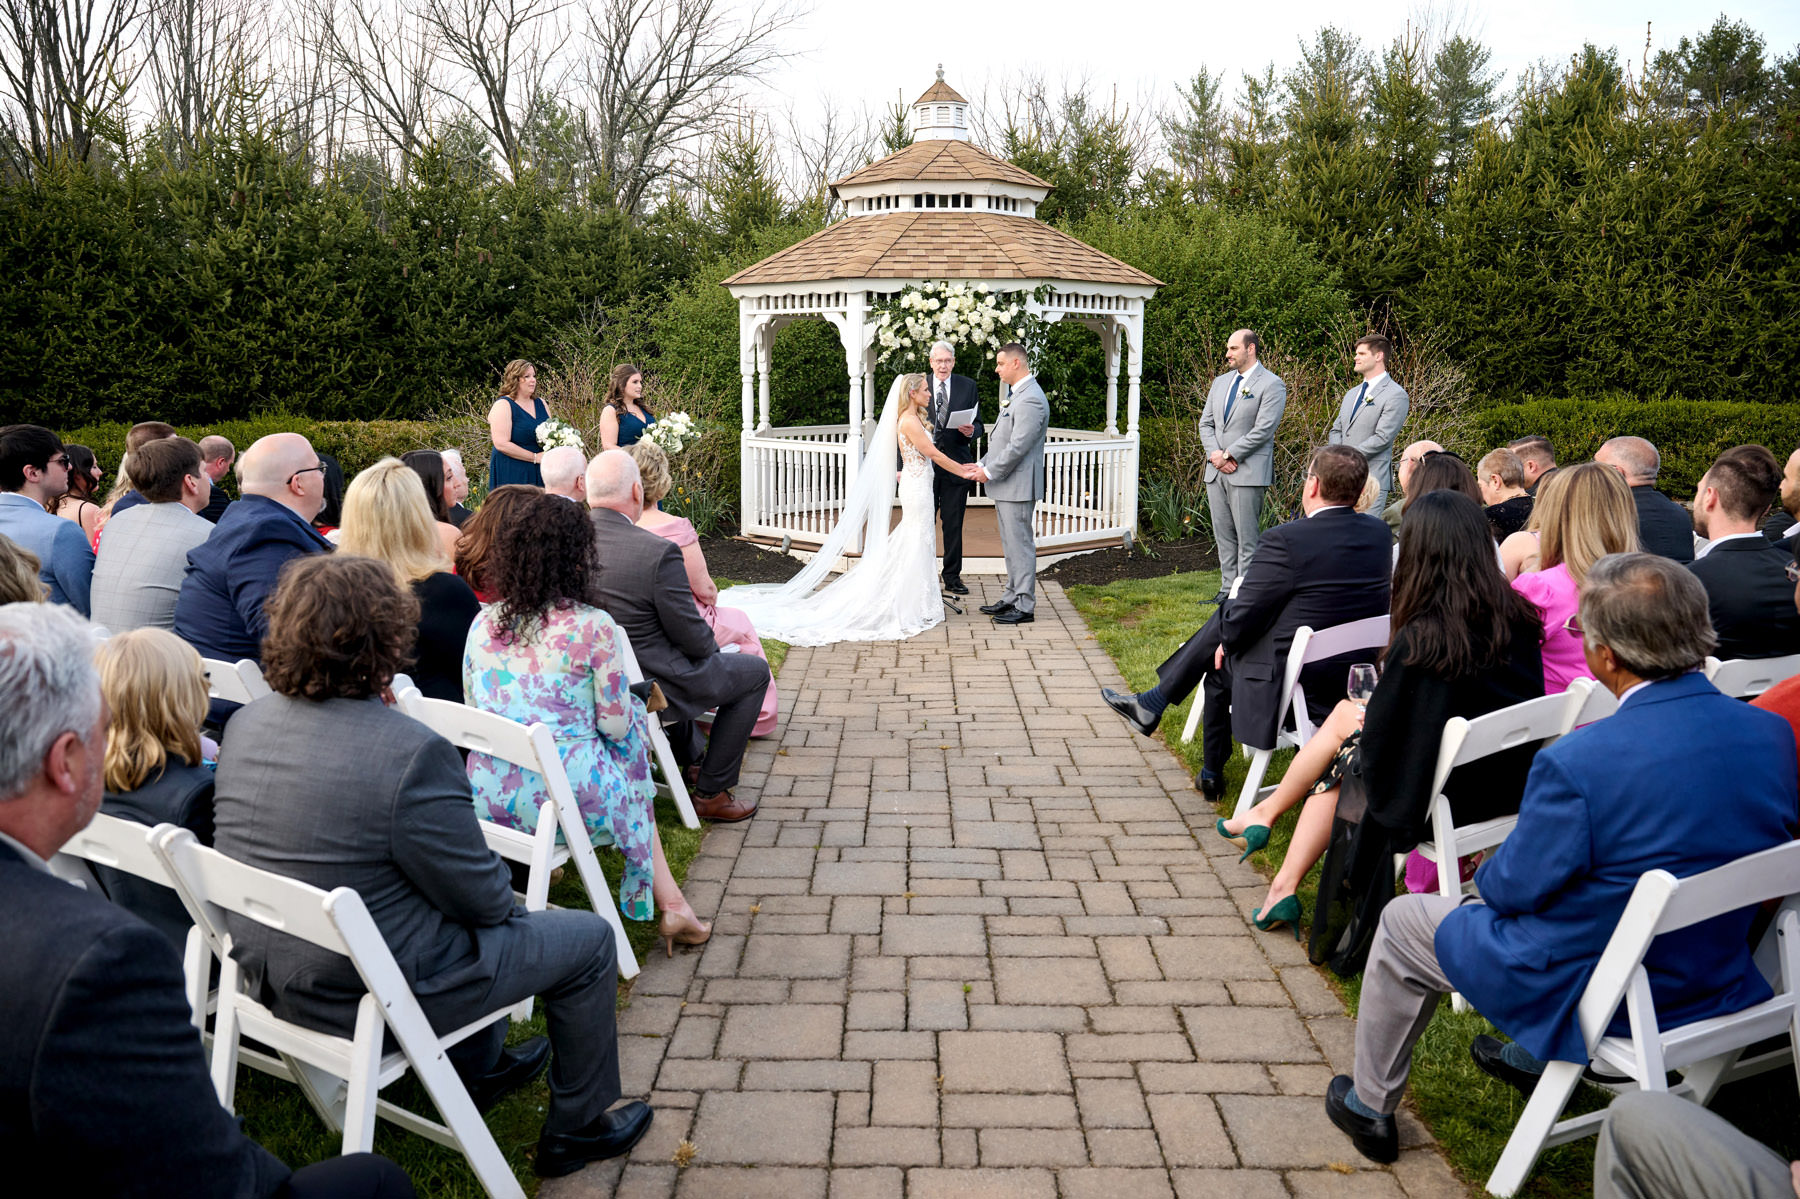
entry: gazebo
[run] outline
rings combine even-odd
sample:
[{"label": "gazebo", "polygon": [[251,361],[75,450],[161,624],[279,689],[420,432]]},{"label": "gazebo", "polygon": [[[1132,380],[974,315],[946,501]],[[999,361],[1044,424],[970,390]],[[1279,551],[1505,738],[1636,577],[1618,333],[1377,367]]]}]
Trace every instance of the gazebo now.
[{"label": "gazebo", "polygon": [[[826,229],[723,280],[738,303],[742,397],[741,530],[745,536],[805,551],[823,541],[837,519],[878,412],[874,304],[908,286],[940,281],[985,285],[996,292],[1016,292],[1027,308],[1051,323],[1070,318],[1096,330],[1104,347],[1108,375],[1104,430],[1050,429],[1046,448],[1047,494],[1036,515],[1040,564],[1065,553],[1128,541],[1136,528],[1144,306],[1161,281],[1035,219],[1051,184],[971,143],[968,137],[967,101],[944,81],[941,65],[936,82],[913,105],[914,144],[833,182],[832,195],[845,203],[846,214]],[[771,346],[780,326],[803,319],[823,319],[835,326],[846,354],[848,419],[845,424],[770,428]],[[978,553],[977,505],[991,505],[978,488],[971,499],[968,570],[1001,570],[1001,562]],[[1122,354],[1128,380],[1125,430],[1118,425],[1118,373]]]}]

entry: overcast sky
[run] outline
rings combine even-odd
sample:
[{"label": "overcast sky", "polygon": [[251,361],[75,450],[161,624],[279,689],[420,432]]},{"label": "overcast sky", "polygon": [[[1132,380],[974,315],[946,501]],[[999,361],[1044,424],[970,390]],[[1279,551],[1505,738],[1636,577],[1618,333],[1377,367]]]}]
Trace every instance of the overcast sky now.
[{"label": "overcast sky", "polygon": [[[1212,4],[1180,0],[1037,0],[1029,5],[981,0],[893,5],[861,0],[813,0],[811,11],[786,35],[786,44],[802,55],[779,69],[763,102],[780,109],[790,101],[809,125],[826,102],[849,114],[878,109],[901,94],[908,104],[931,84],[937,62],[944,62],[947,80],[974,101],[985,82],[998,82],[1026,68],[1054,82],[1086,76],[1098,94],[1117,86],[1121,100],[1154,103],[1169,100],[1175,86],[1201,69],[1226,70],[1226,93],[1234,93],[1240,73],[1274,62],[1280,72],[1296,62],[1298,42],[1332,21],[1376,47],[1402,32],[1426,7],[1406,0],[1367,0],[1353,7],[1321,0]],[[1619,49],[1621,58],[1635,66],[1642,56],[1648,21],[1653,46],[1662,48],[1707,29],[1722,12],[1717,0],[1506,0],[1502,4],[1439,6],[1434,10],[1489,46],[1509,88],[1524,68],[1545,56],[1563,59],[1587,41]],[[1800,41],[1800,4],[1790,0],[1753,0],[1723,9],[1762,34],[1769,59],[1791,52]]]}]

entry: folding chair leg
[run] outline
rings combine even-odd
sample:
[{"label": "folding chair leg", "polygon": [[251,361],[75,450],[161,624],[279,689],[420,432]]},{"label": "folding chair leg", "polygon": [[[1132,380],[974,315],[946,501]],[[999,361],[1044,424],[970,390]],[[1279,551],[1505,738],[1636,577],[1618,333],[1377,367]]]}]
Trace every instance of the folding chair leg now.
[{"label": "folding chair leg", "polygon": [[347,1094],[347,1082],[324,1070],[284,1053],[279,1059],[288,1067],[289,1075],[320,1119],[332,1133],[341,1134],[346,1126]]},{"label": "folding chair leg", "polygon": [[1486,1185],[1486,1189],[1490,1194],[1506,1199],[1516,1193],[1530,1173],[1581,1077],[1582,1065],[1554,1060],[1549,1063],[1525,1107]]},{"label": "folding chair leg", "polygon": [[1256,749],[1246,775],[1245,781],[1239,797],[1233,819],[1241,819],[1256,802],[1273,753],[1270,749]]},{"label": "folding chair leg", "polygon": [[604,875],[579,813],[571,813],[563,822],[564,837],[579,875],[587,891],[592,908],[611,926],[614,935],[619,978],[632,979],[639,973],[640,967],[629,941],[617,904],[617,900]]},{"label": "folding chair leg", "polygon": [[355,1050],[357,1057],[352,1066],[346,1092],[341,1153],[345,1155],[372,1151],[377,1109],[382,1051],[386,1027],[379,1006],[372,996],[365,995],[359,1007],[355,1036]]},{"label": "folding chair leg", "polygon": [[1205,696],[1204,679],[1201,684],[1196,686],[1193,695],[1193,701],[1180,736],[1180,741],[1184,744],[1192,742],[1202,720]]},{"label": "folding chair leg", "polygon": [[497,1199],[524,1199],[524,1193],[503,1154],[446,1055],[441,1052],[429,1053],[420,1045],[421,1052],[408,1051],[408,1057],[416,1074],[437,1109],[445,1127],[453,1137],[487,1194]]},{"label": "folding chair leg", "polygon": [[687,828],[696,829],[700,827],[700,822],[664,729],[653,717],[650,723],[650,736],[657,763],[662,771],[666,784]]},{"label": "folding chair leg", "polygon": [[198,926],[190,926],[184,950],[184,984],[193,1025],[204,1036],[205,1031],[210,975],[211,957]]},{"label": "folding chair leg", "polygon": [[228,1112],[234,1110],[239,1034],[236,1006],[226,1000],[226,996],[236,996],[239,983],[239,973],[236,961],[228,958],[222,965],[219,1008],[215,1021],[213,1050],[211,1064],[212,1081],[221,1104]]}]

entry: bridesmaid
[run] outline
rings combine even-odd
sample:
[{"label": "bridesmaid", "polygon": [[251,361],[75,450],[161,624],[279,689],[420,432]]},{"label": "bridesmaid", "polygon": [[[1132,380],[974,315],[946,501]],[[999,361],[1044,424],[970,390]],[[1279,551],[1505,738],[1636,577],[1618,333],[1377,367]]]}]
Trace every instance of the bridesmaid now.
[{"label": "bridesmaid", "polygon": [[612,449],[628,447],[638,442],[646,429],[658,419],[643,402],[643,376],[639,367],[625,362],[614,368],[610,375],[605,405],[600,418],[600,431],[603,449]]},{"label": "bridesmaid", "polygon": [[490,409],[488,420],[493,447],[490,457],[488,485],[490,491],[506,484],[525,484],[542,487],[540,465],[542,454],[536,433],[538,426],[550,416],[546,404],[535,396],[536,378],[534,365],[523,359],[510,361],[505,368],[499,394]]}]

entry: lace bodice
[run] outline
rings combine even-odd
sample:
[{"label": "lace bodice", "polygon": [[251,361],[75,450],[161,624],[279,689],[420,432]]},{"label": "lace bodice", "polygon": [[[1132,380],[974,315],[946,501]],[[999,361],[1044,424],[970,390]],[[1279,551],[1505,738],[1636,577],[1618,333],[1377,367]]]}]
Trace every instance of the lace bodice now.
[{"label": "lace bodice", "polygon": [[929,475],[931,467],[930,460],[908,439],[903,436],[899,442],[904,473],[911,477],[922,475]]}]

